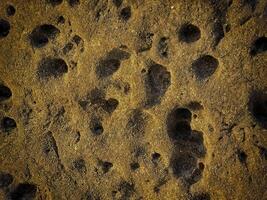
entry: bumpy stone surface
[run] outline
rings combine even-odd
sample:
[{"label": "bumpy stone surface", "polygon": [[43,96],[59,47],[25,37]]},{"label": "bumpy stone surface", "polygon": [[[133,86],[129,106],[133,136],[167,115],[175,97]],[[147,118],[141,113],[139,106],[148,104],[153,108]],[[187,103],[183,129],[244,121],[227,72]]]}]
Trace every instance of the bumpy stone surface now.
[{"label": "bumpy stone surface", "polygon": [[261,200],[267,198],[267,60],[266,54],[267,46],[267,0],[204,0],[198,1],[154,0],[0,0],[0,199],[77,200],[219,200]]}]

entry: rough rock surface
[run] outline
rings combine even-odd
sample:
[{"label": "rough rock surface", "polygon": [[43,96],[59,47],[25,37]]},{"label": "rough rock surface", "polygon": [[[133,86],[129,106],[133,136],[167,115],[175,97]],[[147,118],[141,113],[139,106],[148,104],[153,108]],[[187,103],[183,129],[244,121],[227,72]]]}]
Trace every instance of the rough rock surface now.
[{"label": "rough rock surface", "polygon": [[267,199],[267,37],[267,0],[261,0],[59,0],[0,0],[0,199],[81,200],[158,200],[258,200]]}]

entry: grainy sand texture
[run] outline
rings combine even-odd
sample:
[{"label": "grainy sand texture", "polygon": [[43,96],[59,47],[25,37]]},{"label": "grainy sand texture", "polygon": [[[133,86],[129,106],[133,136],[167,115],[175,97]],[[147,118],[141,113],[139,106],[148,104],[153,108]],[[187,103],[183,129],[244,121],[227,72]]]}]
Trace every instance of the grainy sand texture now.
[{"label": "grainy sand texture", "polygon": [[267,0],[0,0],[0,200],[267,200]]}]

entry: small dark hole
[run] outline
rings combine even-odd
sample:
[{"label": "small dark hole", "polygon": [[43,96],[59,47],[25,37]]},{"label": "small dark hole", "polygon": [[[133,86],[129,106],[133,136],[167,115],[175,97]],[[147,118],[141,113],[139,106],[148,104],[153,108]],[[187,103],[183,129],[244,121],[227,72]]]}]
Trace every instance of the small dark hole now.
[{"label": "small dark hole", "polygon": [[13,181],[13,176],[11,174],[3,172],[0,172],[0,188],[8,187]]},{"label": "small dark hole", "polygon": [[66,44],[63,49],[63,54],[65,55],[70,52],[73,48],[74,45],[73,44],[69,42],[69,43]]},{"label": "small dark hole", "polygon": [[228,33],[231,29],[231,25],[230,24],[226,24],[224,28],[226,33]]},{"label": "small dark hole", "polygon": [[158,153],[156,152],[152,154],[152,161],[156,161],[160,159],[159,158],[162,156]]},{"label": "small dark hole", "polygon": [[130,19],[131,15],[131,9],[128,5],[128,7],[123,8],[120,13],[120,18],[125,21],[128,21]]},{"label": "small dark hole", "polygon": [[76,42],[76,45],[79,45],[83,40],[80,36],[76,35],[72,38],[72,40],[75,44]]},{"label": "small dark hole", "polygon": [[4,131],[7,132],[12,130],[16,128],[17,127],[16,122],[15,120],[9,117],[4,117],[2,120],[1,125]]},{"label": "small dark hole", "polygon": [[110,162],[104,161],[105,162],[101,162],[102,169],[104,173],[106,173],[110,171],[110,170],[113,166],[114,165]]},{"label": "small dark hole", "polygon": [[103,133],[103,127],[100,125],[96,125],[94,128],[94,133],[98,135],[101,135],[99,134]]},{"label": "small dark hole", "polygon": [[4,38],[5,37],[9,34],[10,30],[11,26],[10,28],[10,23],[7,21],[3,19],[0,19],[0,38]]},{"label": "small dark hole", "polygon": [[199,168],[202,172],[204,170],[205,166],[201,161],[198,165],[199,165]]},{"label": "small dark hole", "polygon": [[140,166],[139,163],[135,162],[136,163],[131,163],[130,166],[133,171],[137,170]]},{"label": "small dark hole", "polygon": [[85,173],[86,171],[86,165],[84,160],[80,158],[80,159],[75,160],[73,163],[74,168],[79,172],[81,173]]},{"label": "small dark hole", "polygon": [[110,113],[114,112],[117,107],[119,103],[118,100],[114,99],[115,98],[111,98],[107,100],[104,106],[105,107],[103,107],[106,112]]},{"label": "small dark hole", "polygon": [[10,5],[6,8],[6,11],[8,16],[12,16],[15,15],[16,10],[14,6]]},{"label": "small dark hole", "polygon": [[178,35],[180,40],[187,43],[191,43],[196,41],[200,39],[201,35],[200,29],[196,26],[192,24],[184,24],[180,29]]},{"label": "small dark hole", "polygon": [[244,151],[238,150],[237,155],[239,160],[242,164],[246,164],[247,156],[247,155]]},{"label": "small dark hole", "polygon": [[57,23],[64,24],[65,22],[65,18],[63,16],[59,16],[57,22]]},{"label": "small dark hole", "polygon": [[144,74],[148,71],[146,69],[142,69],[141,72],[143,74]]},{"label": "small dark hole", "polygon": [[11,98],[12,94],[12,92],[7,86],[1,85],[0,86],[0,101],[3,101],[8,99]]},{"label": "small dark hole", "polygon": [[94,135],[101,135],[104,131],[104,129],[102,125],[101,121],[97,120],[92,120],[91,122],[90,129]]}]

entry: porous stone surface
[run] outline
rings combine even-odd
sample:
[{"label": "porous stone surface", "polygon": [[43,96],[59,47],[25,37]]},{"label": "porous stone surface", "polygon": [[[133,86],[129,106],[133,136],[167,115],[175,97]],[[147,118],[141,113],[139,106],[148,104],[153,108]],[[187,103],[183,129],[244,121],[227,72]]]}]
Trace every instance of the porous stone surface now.
[{"label": "porous stone surface", "polygon": [[261,200],[267,198],[267,42],[267,0],[261,0],[74,0],[0,0],[0,199],[18,200],[22,199],[55,200],[197,200]]}]

